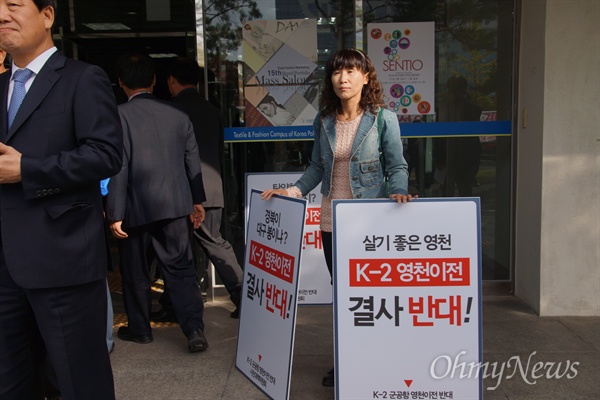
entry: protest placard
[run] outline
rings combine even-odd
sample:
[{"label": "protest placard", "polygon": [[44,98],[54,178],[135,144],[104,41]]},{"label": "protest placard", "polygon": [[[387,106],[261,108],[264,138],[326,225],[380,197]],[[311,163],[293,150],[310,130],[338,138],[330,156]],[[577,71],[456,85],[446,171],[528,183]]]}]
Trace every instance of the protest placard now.
[{"label": "protest placard", "polygon": [[[333,293],[330,276],[325,261],[323,253],[320,225],[321,196],[320,189],[320,184],[305,196],[307,204],[302,250],[302,258],[300,269],[298,300],[299,305],[331,304]],[[303,175],[298,172],[282,172],[280,173],[252,173],[246,174],[246,213],[248,217],[249,200],[252,189],[262,190],[282,188],[286,189],[291,186]]]},{"label": "protest placard", "polygon": [[478,370],[482,357],[480,273],[481,266],[480,235],[480,207],[478,198],[420,199],[404,204],[389,200],[337,200],[333,202],[335,349],[336,398],[346,400],[355,399],[396,398],[479,399],[481,395],[481,375]]},{"label": "protest placard", "polygon": [[236,367],[263,392],[273,399],[287,399],[289,395],[297,303],[298,277],[306,204],[306,200],[279,196],[275,196],[268,201],[261,200],[260,191],[253,190],[251,194],[248,223],[245,260],[244,264],[243,295],[239,326],[236,360]]}]

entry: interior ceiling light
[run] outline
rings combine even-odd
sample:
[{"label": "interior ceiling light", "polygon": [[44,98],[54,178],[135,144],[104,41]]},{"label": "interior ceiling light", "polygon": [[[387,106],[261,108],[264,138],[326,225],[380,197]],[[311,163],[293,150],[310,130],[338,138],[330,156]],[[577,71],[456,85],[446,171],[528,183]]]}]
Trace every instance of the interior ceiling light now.
[{"label": "interior ceiling light", "polygon": [[105,31],[126,30],[132,30],[129,27],[121,23],[83,23],[83,25],[93,30],[98,31]]},{"label": "interior ceiling light", "polygon": [[152,58],[160,59],[165,58],[171,58],[178,57],[178,55],[173,53],[153,53],[148,55]]}]

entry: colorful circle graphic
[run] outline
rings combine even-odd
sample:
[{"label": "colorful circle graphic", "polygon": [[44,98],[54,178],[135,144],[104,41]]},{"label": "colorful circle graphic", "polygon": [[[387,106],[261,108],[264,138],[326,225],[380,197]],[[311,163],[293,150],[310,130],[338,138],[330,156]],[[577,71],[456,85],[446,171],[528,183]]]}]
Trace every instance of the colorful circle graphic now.
[{"label": "colorful circle graphic", "polygon": [[392,35],[389,33],[385,33],[384,36],[384,40],[386,41],[390,41],[392,39]]},{"label": "colorful circle graphic", "polygon": [[394,39],[398,39],[402,37],[402,34],[400,30],[396,30],[392,32],[392,36]]},{"label": "colorful circle graphic", "polygon": [[429,102],[425,101],[422,101],[417,105],[417,109],[419,113],[423,114],[427,114],[431,110],[431,106]]},{"label": "colorful circle graphic", "polygon": [[402,106],[406,107],[410,106],[410,105],[412,102],[411,98],[408,96],[403,96],[400,98],[400,102]]},{"label": "colorful circle graphic", "polygon": [[390,89],[390,94],[395,98],[399,98],[404,94],[404,90],[402,86],[399,84],[394,84]]},{"label": "colorful circle graphic", "polygon": [[382,36],[382,32],[381,29],[376,28],[371,30],[371,36],[372,38],[377,40],[378,39]]},{"label": "colorful circle graphic", "polygon": [[384,49],[384,53],[387,55],[392,53],[392,49],[388,46],[387,45]]},{"label": "colorful circle graphic", "polygon": [[422,100],[422,96],[421,95],[417,93],[412,96],[412,100],[416,103],[418,103]]},{"label": "colorful circle graphic", "polygon": [[407,49],[410,45],[410,41],[408,38],[404,37],[400,39],[398,44],[401,49]]}]

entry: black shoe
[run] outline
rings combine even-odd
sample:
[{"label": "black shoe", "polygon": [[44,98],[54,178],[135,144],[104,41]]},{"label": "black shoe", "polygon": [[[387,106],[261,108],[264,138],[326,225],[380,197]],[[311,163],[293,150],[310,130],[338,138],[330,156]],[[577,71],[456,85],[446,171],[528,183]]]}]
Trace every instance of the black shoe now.
[{"label": "black shoe", "polygon": [[327,387],[331,387],[335,386],[335,379],[334,368],[333,368],[325,374],[322,380],[322,385]]},{"label": "black shoe", "polygon": [[147,344],[153,341],[152,335],[137,335],[129,332],[129,327],[123,326],[118,329],[117,336],[122,340],[126,341],[130,341],[141,344]]},{"label": "black shoe", "polygon": [[201,329],[197,329],[197,330],[191,333],[188,337],[188,349],[190,353],[197,352],[201,352],[206,350],[209,346],[207,341]]},{"label": "black shoe", "polygon": [[150,320],[154,322],[158,322],[165,323],[169,322],[176,323],[178,322],[176,315],[172,312],[167,311],[163,308],[159,309],[161,310],[155,312],[151,312],[150,316]]},{"label": "black shoe", "polygon": [[240,315],[240,310],[241,309],[237,308],[232,312],[230,313],[230,317],[235,319],[239,319]]}]

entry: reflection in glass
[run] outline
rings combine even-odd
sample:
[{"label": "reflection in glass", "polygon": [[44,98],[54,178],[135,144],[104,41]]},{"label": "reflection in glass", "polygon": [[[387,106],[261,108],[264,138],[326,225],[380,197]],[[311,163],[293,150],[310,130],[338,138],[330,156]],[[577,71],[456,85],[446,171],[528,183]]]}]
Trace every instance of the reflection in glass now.
[{"label": "reflection in glass", "polygon": [[[245,113],[241,41],[242,21],[261,19],[317,18],[318,54],[318,81],[322,79],[323,67],[331,52],[343,47],[363,47],[368,54],[367,42],[359,43],[368,23],[435,21],[435,115],[409,120],[401,123],[419,123],[512,120],[512,84],[515,14],[513,1],[491,0],[430,0],[314,1],[310,0],[237,1],[235,9],[224,10],[224,2],[212,0],[205,2],[207,68],[215,73],[220,104],[228,127],[245,126]],[[486,131],[471,137],[444,137],[444,131],[435,137],[403,138],[404,150],[410,172],[410,191],[424,197],[476,196],[481,198],[482,224],[483,279],[488,280],[510,280],[511,240],[510,231],[511,165],[512,138],[491,136]],[[226,167],[226,196],[236,199],[225,209],[229,219],[242,230],[243,223],[238,210],[242,210],[245,172],[291,171],[305,168],[310,156],[311,141],[236,143],[230,145]],[[276,109],[274,105],[261,105],[261,112],[268,117]],[[363,14],[355,18],[357,9]]]}]

